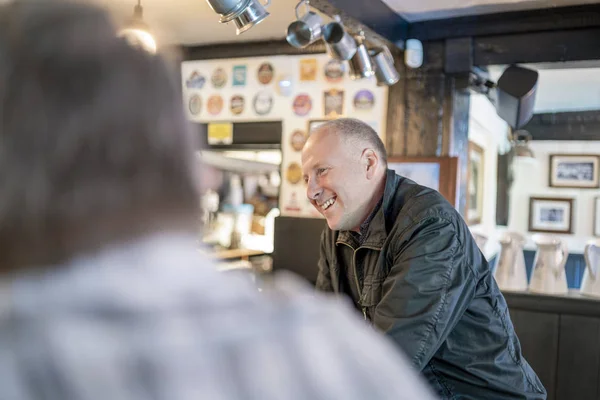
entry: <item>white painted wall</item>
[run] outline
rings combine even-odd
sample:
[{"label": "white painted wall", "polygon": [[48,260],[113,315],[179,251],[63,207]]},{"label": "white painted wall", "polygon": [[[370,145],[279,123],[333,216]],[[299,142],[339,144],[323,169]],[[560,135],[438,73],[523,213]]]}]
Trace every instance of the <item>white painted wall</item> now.
[{"label": "white painted wall", "polygon": [[471,231],[486,235],[489,239],[484,251],[485,257],[491,258],[499,249],[498,237],[496,223],[497,164],[499,150],[506,151],[508,144],[507,138],[508,126],[504,121],[499,118],[494,107],[484,95],[472,94],[470,104],[469,135],[470,140],[484,149],[484,183],[483,212],[481,224],[470,226]]},{"label": "white painted wall", "polygon": [[575,199],[573,214],[574,234],[570,235],[555,235],[565,240],[571,252],[576,253],[583,253],[586,241],[593,238],[594,198],[600,195],[600,189],[582,189],[552,188],[548,186],[549,162],[549,156],[554,153],[591,154],[600,154],[600,142],[592,141],[532,141],[530,147],[536,156],[535,160],[517,159],[514,165],[514,181],[511,196],[509,224],[508,229],[522,233],[529,239],[526,248],[535,249],[531,237],[532,233],[528,232],[529,202],[529,197],[570,197]]}]

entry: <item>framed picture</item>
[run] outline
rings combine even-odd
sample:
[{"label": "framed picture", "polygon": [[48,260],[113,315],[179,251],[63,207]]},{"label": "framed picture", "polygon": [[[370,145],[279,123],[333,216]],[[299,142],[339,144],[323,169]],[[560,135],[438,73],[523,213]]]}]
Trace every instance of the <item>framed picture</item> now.
[{"label": "framed picture", "polygon": [[554,198],[532,197],[530,199],[529,226],[529,231],[534,232],[559,233],[569,234],[573,232],[572,219],[573,221],[573,210],[574,198]]},{"label": "framed picture", "polygon": [[440,192],[455,208],[457,204],[456,196],[457,192],[458,166],[458,157],[433,157],[407,156],[405,157],[388,157],[388,168],[394,170],[397,174],[410,179],[421,185],[434,189]]},{"label": "framed picture", "polygon": [[467,203],[466,220],[469,225],[472,225],[481,223],[483,212],[484,188],[484,150],[479,146],[473,142],[469,142],[467,188]]},{"label": "framed picture", "polygon": [[594,229],[593,233],[595,237],[600,237],[600,197],[596,197],[594,200]]},{"label": "framed picture", "polygon": [[557,188],[596,188],[600,187],[599,171],[600,163],[600,156],[596,155],[552,154],[549,158],[549,186]]}]

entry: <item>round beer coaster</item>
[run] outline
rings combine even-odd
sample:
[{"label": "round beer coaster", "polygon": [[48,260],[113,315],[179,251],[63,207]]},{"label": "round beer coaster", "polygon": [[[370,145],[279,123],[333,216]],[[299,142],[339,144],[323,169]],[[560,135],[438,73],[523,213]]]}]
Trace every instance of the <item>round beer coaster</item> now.
[{"label": "round beer coaster", "polygon": [[368,90],[361,90],[357,92],[354,98],[354,105],[355,109],[360,110],[369,110],[373,108],[375,100],[372,92]]},{"label": "round beer coaster", "polygon": [[324,72],[326,80],[331,83],[335,83],[339,82],[343,79],[345,71],[344,65],[341,61],[335,60],[330,60],[325,66]]},{"label": "round beer coaster", "polygon": [[293,162],[289,164],[289,165],[286,172],[286,178],[289,183],[294,184],[298,184],[302,178],[302,172],[301,168],[299,164],[295,162]]},{"label": "round beer coaster", "polygon": [[291,147],[296,151],[301,151],[306,143],[307,137],[306,133],[300,130],[297,130],[292,133],[290,140]]},{"label": "round beer coaster", "polygon": [[212,83],[215,88],[222,88],[226,85],[227,79],[227,74],[223,68],[217,68],[213,73],[211,80]]},{"label": "round beer coaster", "polygon": [[207,102],[207,108],[208,112],[212,115],[217,115],[222,112],[224,102],[222,97],[218,95],[214,95],[210,97],[209,98]]},{"label": "round beer coaster", "polygon": [[245,104],[245,100],[243,96],[239,95],[234,95],[231,99],[230,103],[230,107],[232,114],[237,115],[241,114],[244,110]]},{"label": "round beer coaster", "polygon": [[295,114],[299,116],[305,116],[311,111],[312,107],[312,101],[310,97],[306,94],[299,94],[294,100],[293,105],[293,109]]},{"label": "round beer coaster", "polygon": [[258,79],[261,84],[268,84],[272,81],[274,74],[274,70],[273,66],[269,63],[262,63],[259,68],[257,75]]},{"label": "round beer coaster", "polygon": [[201,112],[202,102],[201,98],[199,95],[195,94],[190,97],[189,102],[189,110],[192,115],[197,115]]},{"label": "round beer coaster", "polygon": [[268,114],[271,110],[273,106],[273,98],[270,93],[265,91],[261,91],[255,95],[253,102],[253,106],[256,114],[260,115],[264,115]]}]

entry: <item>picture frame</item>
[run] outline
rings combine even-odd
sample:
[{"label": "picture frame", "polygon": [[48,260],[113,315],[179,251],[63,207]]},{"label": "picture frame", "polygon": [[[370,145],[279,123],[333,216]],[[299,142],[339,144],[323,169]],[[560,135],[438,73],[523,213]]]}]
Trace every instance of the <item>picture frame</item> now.
[{"label": "picture frame", "polygon": [[393,170],[399,175],[405,177],[414,181],[421,185],[429,187],[436,190],[455,207],[457,206],[458,162],[458,158],[446,156],[440,157],[412,156],[404,156],[396,157],[388,157],[388,168]]},{"label": "picture frame", "polygon": [[528,231],[533,232],[573,234],[574,199],[572,198],[530,197],[529,218]]},{"label": "picture frame", "polygon": [[467,183],[467,196],[466,221],[468,225],[475,225],[481,223],[483,215],[484,189],[485,156],[484,149],[470,140],[468,148],[468,160]]},{"label": "picture frame", "polygon": [[549,187],[560,188],[594,189],[600,187],[600,156],[591,154],[551,154],[549,157]]},{"label": "picture frame", "polygon": [[600,195],[599,197],[595,197],[594,202],[594,222],[593,235],[597,237],[600,237]]}]

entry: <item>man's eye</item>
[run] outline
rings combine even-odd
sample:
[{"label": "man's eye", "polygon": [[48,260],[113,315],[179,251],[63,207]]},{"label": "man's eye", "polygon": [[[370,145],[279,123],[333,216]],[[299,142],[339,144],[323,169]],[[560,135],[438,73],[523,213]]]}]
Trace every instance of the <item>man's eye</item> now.
[{"label": "man's eye", "polygon": [[319,168],[317,171],[317,175],[319,175],[319,176],[326,172],[326,168]]}]

